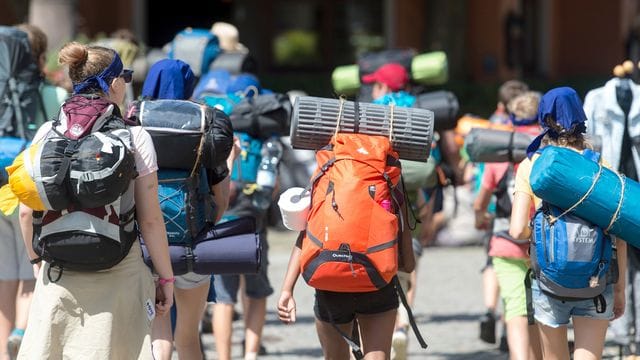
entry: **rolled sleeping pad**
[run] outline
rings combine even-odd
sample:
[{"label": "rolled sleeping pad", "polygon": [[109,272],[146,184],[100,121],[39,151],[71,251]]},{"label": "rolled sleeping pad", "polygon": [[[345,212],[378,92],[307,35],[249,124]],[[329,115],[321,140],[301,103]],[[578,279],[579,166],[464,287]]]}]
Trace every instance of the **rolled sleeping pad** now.
[{"label": "rolled sleeping pad", "polygon": [[408,74],[411,74],[411,67],[413,58],[416,56],[416,51],[412,49],[391,49],[387,50],[372,52],[366,52],[359,56],[357,63],[359,68],[360,76],[361,77],[365,75],[373,73],[382,66],[389,63],[396,63],[402,65],[406,70]]},{"label": "rolled sleeping pad", "polygon": [[358,65],[346,65],[336,67],[332,73],[332,84],[334,89],[336,93],[343,95],[353,95],[357,94],[359,89],[361,85]]},{"label": "rolled sleeping pad", "polygon": [[535,137],[524,133],[486,128],[472,128],[465,140],[466,151],[471,162],[507,162],[518,163],[526,158],[526,150]]},{"label": "rolled sleeping pad", "polygon": [[241,73],[257,73],[257,62],[248,52],[221,52],[211,64],[209,68],[210,71],[215,70],[225,70],[233,75],[237,75]]},{"label": "rolled sleeping pad", "polygon": [[471,114],[466,114],[458,119],[457,124],[455,130],[455,139],[457,146],[463,147],[465,142],[465,138],[473,128],[487,128],[511,131],[514,127],[510,125],[506,125],[495,123],[491,123],[490,121]]},{"label": "rolled sleeping pad", "polygon": [[448,61],[446,53],[441,51],[430,52],[417,55],[412,51],[404,50],[390,50],[386,52],[376,53],[369,53],[359,60],[358,64],[340,66],[336,67],[332,73],[332,84],[336,93],[343,95],[356,95],[361,86],[361,76],[372,73],[384,64],[394,62],[402,64],[406,69],[412,80],[417,83],[425,85],[440,85],[445,84],[448,80]]},{"label": "rolled sleeping pad", "polygon": [[[355,120],[355,102],[345,101],[340,110],[341,100],[316,97],[298,97],[295,103],[291,123],[291,144],[294,149],[306,149],[317,150],[328,144],[336,131],[338,113],[342,112],[339,131],[350,133],[358,132],[363,134],[389,136],[391,108],[390,106],[367,103],[358,103],[359,113],[359,121]],[[433,112],[425,109],[394,107],[393,112],[393,132],[392,141],[393,149],[398,152],[400,158],[408,160],[427,161],[433,136]]]},{"label": "rolled sleeping pad", "polygon": [[457,97],[452,92],[446,91],[435,91],[421,94],[416,97],[415,108],[427,109],[433,111],[435,118],[435,131],[451,130],[455,128],[457,124],[457,116],[459,109],[459,105]]},{"label": "rolled sleeping pad", "polygon": [[[247,217],[242,217],[237,219],[218,224],[200,235],[190,246],[180,245],[169,245],[169,254],[174,274],[181,275],[192,271],[201,275],[220,274],[254,274],[258,272],[262,264],[262,248],[259,236],[256,232],[255,218]],[[153,269],[153,264],[147,248],[142,240],[143,261]]]},{"label": "rolled sleeping pad", "polygon": [[[568,209],[577,204],[572,213],[605,229],[609,228],[609,233],[619,237],[635,247],[640,247],[640,213],[637,206],[640,201],[640,183],[626,178],[621,178],[613,171],[589,159],[574,150],[552,146],[547,146],[542,150],[540,155],[534,162],[530,178],[531,187],[535,195],[552,204],[562,209]],[[589,191],[594,181],[593,189]]]},{"label": "rolled sleeping pad", "polygon": [[151,136],[156,150],[158,166],[162,168],[170,168],[192,170],[195,164],[203,135],[204,139],[200,161],[203,166],[208,169],[215,169],[225,161],[233,145],[233,130],[229,117],[220,110],[201,104],[185,100],[150,100],[133,103],[128,113],[128,118],[135,118],[148,131]]},{"label": "rolled sleeping pad", "polygon": [[446,53],[442,51],[436,51],[417,55],[413,58],[411,64],[411,78],[416,82],[425,85],[442,85],[448,81],[448,61]]}]

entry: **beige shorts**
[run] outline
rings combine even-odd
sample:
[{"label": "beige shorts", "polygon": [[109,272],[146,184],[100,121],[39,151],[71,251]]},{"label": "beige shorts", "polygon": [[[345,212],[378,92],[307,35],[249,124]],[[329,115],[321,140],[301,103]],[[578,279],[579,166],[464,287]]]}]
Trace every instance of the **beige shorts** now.
[{"label": "beige shorts", "polygon": [[8,217],[0,214],[0,281],[5,280],[34,280],[33,268],[29,260],[20,229],[17,210],[14,214]]}]

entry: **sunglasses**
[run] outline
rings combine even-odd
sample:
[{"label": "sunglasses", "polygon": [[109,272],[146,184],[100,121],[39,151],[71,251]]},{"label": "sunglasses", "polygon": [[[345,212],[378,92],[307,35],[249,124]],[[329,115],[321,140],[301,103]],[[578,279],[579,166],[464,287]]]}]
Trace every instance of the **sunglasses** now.
[{"label": "sunglasses", "polygon": [[120,75],[119,76],[121,79],[122,77],[125,82],[125,83],[129,83],[133,80],[132,79],[133,70],[128,69],[124,69]]}]

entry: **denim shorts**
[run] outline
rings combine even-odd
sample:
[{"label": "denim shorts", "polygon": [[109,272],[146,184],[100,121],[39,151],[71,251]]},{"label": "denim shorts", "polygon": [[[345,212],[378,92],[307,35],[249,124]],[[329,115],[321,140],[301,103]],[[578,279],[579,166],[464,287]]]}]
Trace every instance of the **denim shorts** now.
[{"label": "denim shorts", "polygon": [[532,295],[534,310],[534,316],[537,321],[542,324],[553,328],[568,325],[571,317],[584,317],[603,320],[611,320],[613,317],[613,307],[614,303],[613,284],[608,285],[603,293],[606,303],[606,307],[604,313],[598,313],[593,299],[589,299],[573,301],[565,301],[557,299],[547,295],[540,290],[537,281],[533,279],[532,286]]}]

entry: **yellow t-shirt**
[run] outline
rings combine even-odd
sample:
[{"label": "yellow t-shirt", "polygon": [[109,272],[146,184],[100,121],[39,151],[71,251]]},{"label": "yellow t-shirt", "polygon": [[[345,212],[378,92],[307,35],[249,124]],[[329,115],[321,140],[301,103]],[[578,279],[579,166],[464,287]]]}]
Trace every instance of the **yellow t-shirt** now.
[{"label": "yellow t-shirt", "polygon": [[[535,207],[539,208],[542,202],[542,200],[534,194],[530,184],[530,177],[532,169],[533,164],[540,155],[535,153],[531,159],[527,158],[520,163],[517,170],[515,181],[515,187],[514,192],[522,192],[530,196],[534,201]],[[610,169],[610,165],[603,159],[601,159],[601,164],[605,167]],[[582,152],[582,151],[572,148],[568,148],[578,152]]]}]

